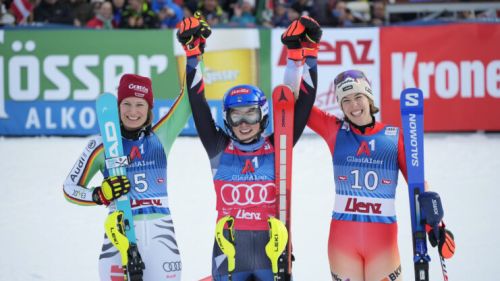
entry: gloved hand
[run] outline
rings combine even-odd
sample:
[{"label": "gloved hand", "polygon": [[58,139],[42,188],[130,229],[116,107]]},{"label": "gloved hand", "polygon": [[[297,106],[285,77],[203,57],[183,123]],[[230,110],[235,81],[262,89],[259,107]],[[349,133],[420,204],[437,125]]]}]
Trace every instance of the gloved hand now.
[{"label": "gloved hand", "polygon": [[287,46],[288,52],[288,58],[295,60],[301,60],[305,56],[312,56],[317,57],[318,45],[322,35],[322,31],[320,26],[313,18],[306,16],[302,16],[297,20],[293,21],[282,35],[281,40],[283,44]]},{"label": "gloved hand", "polygon": [[99,205],[109,205],[111,201],[118,198],[123,195],[129,193],[131,185],[127,177],[125,176],[113,176],[104,179],[100,187],[96,187],[93,191],[92,198],[95,203]]},{"label": "gloved hand", "polygon": [[428,234],[430,244],[434,247],[438,246],[438,250],[441,256],[447,259],[451,258],[454,255],[455,247],[454,237],[451,231],[447,230],[442,220],[444,215],[442,204],[439,194],[435,192],[427,191],[419,195],[418,199],[419,201],[423,221],[426,225],[426,230]]},{"label": "gloved hand", "polygon": [[298,20],[294,20],[287,28],[285,32],[282,34],[281,39],[282,43],[287,46],[287,55],[289,59],[296,60],[302,60],[303,56],[301,41],[301,39],[303,36],[305,29],[304,25]]},{"label": "gloved hand", "polygon": [[203,20],[196,17],[191,17],[187,18],[184,18],[180,24],[177,34],[178,41],[182,44],[187,57],[192,56],[203,54],[207,38],[211,35],[211,29],[209,25]]},{"label": "gloved hand", "polygon": [[453,233],[449,230],[445,228],[445,223],[440,223],[442,224],[434,228],[433,229],[430,225],[426,225],[426,228],[431,246],[434,247],[438,246],[439,253],[442,257],[446,259],[450,259],[454,255],[455,249],[455,244],[454,237]]},{"label": "gloved hand", "polygon": [[322,31],[320,26],[317,21],[310,17],[306,16],[302,16],[299,20],[305,28],[305,35],[303,39],[301,44],[303,48],[304,52],[304,57],[310,56],[317,57],[318,49],[318,43],[320,42],[322,35]]}]

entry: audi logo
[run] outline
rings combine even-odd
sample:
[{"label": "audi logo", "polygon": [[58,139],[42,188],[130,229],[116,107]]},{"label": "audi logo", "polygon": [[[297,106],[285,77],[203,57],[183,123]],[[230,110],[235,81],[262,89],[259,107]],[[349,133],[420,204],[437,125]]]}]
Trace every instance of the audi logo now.
[{"label": "audi logo", "polygon": [[249,185],[242,183],[237,185],[229,184],[224,184],[221,188],[220,194],[222,200],[226,205],[231,206],[235,205],[239,206],[243,206],[251,204],[260,204],[273,203],[276,201],[275,194],[275,183],[259,184],[255,184]]},{"label": "audi logo", "polygon": [[168,272],[181,271],[182,267],[182,265],[180,261],[175,261],[177,262],[164,262],[163,264],[163,268],[165,272]]}]

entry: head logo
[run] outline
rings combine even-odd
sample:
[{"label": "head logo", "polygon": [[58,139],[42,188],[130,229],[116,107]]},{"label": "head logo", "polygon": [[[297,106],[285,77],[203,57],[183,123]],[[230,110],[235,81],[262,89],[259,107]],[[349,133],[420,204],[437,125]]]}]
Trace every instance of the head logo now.
[{"label": "head logo", "polygon": [[239,88],[235,89],[230,92],[230,96],[238,95],[242,94],[246,94],[250,93],[250,90],[246,88]]}]

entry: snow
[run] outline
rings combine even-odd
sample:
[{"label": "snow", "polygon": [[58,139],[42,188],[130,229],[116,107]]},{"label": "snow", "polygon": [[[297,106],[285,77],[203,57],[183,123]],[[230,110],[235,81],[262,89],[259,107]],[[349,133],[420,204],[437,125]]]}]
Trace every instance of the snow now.
[{"label": "snow", "polygon": [[[33,281],[98,280],[97,263],[103,237],[103,227],[106,211],[103,207],[84,207],[71,204],[63,198],[62,184],[67,174],[86,144],[87,138],[52,138],[0,138],[0,153],[3,159],[0,164],[3,198],[0,209],[0,281]],[[498,200],[500,193],[497,180],[500,164],[500,134],[468,133],[450,134],[427,134],[425,140],[426,176],[431,188],[440,193],[445,211],[445,221],[456,237],[457,249],[455,257],[447,262],[450,280],[499,280],[500,272],[498,252],[500,248],[498,214]],[[169,188],[170,202],[183,263],[183,280],[193,281],[209,275],[215,220],[215,201],[208,159],[199,140],[191,137],[181,137],[176,141],[169,158]],[[318,136],[304,136],[294,149],[293,232],[294,251],[296,258],[294,265],[294,279],[300,281],[331,281],[326,248],[331,211],[334,199],[332,165],[327,146]],[[413,272],[408,200],[404,179],[400,177],[397,198],[397,210],[399,222],[399,241],[404,280],[413,280]],[[436,249],[429,248],[432,259],[430,274],[432,280],[443,280]]]}]

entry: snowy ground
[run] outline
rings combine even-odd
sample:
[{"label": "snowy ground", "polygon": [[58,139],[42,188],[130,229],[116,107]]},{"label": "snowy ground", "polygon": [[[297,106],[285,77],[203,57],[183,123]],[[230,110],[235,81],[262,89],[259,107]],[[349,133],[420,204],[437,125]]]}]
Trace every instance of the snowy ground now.
[{"label": "snowy ground", "polygon": [[[89,281],[98,280],[97,261],[103,235],[103,224],[106,213],[103,207],[83,207],[70,204],[63,198],[62,183],[70,169],[87,142],[86,138],[0,138],[0,165],[3,199],[0,209],[0,281]],[[457,248],[455,257],[447,263],[451,281],[485,280],[489,281],[500,280],[500,259],[497,253],[500,248],[498,211],[500,190],[497,178],[500,172],[500,134],[427,134],[425,143],[426,175],[432,189],[440,192],[445,209],[445,220],[456,236]],[[215,200],[207,156],[197,138],[181,137],[175,143],[169,159],[169,190],[171,207],[175,222],[178,241],[183,260],[183,280],[193,281],[209,275],[215,216]],[[318,137],[306,136],[297,145],[294,154],[293,237],[296,260],[294,265],[295,281],[330,281],[326,250],[328,230],[333,201],[332,167],[326,144]],[[398,188],[399,241],[405,280],[413,280],[408,198],[403,179]],[[435,250],[431,248],[431,280],[443,280]]]}]

